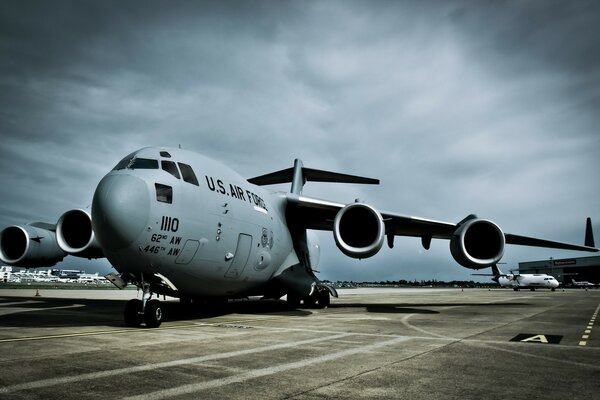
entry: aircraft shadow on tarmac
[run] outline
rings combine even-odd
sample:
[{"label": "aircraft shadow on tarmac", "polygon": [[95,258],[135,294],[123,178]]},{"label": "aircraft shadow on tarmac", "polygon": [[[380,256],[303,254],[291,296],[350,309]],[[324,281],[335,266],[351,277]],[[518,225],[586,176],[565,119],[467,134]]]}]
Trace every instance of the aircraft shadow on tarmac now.
[{"label": "aircraft shadow on tarmac", "polygon": [[[0,300],[0,327],[58,327],[81,326],[107,326],[124,327],[123,313],[126,300],[88,299],[54,298],[36,297],[29,298],[2,296]],[[231,314],[283,315],[296,316],[311,316],[311,311],[300,309],[291,309],[284,300],[258,300],[256,301],[235,301],[220,305],[200,306],[182,304],[177,301],[164,301],[162,304],[165,317],[163,321],[181,321],[214,317]],[[10,312],[4,313],[3,307],[5,303],[10,303]]]},{"label": "aircraft shadow on tarmac", "polygon": [[[122,300],[56,298],[35,297],[29,298],[2,296],[0,300],[0,327],[32,327],[107,326],[124,327],[123,312],[126,301]],[[304,317],[312,315],[313,311],[309,308],[291,309],[284,300],[251,300],[247,301],[233,301],[223,305],[203,306],[185,305],[175,301],[162,302],[165,315],[164,321],[182,321],[214,317],[232,314],[257,315],[274,315]],[[408,314],[439,314],[440,312],[430,308],[438,308],[464,306],[488,308],[514,306],[527,306],[527,303],[430,303],[422,304],[384,303],[380,304],[364,303],[334,303],[329,306],[331,310],[352,308],[358,312]],[[4,303],[10,303],[11,312],[4,314],[2,309]]]},{"label": "aircraft shadow on tarmac", "polygon": [[378,304],[352,303],[346,304],[334,304],[330,305],[330,308],[349,308],[366,309],[366,311],[374,313],[380,313],[415,314],[438,314],[441,312],[422,307],[433,307],[437,308],[452,307],[484,307],[482,308],[495,307],[520,306],[527,306],[526,303],[451,303],[429,303],[399,304],[390,304],[386,303]]}]

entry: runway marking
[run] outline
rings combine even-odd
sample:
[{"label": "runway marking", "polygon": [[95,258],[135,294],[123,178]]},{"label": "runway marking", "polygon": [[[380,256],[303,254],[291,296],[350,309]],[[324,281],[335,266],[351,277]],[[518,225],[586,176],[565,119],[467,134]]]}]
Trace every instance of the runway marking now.
[{"label": "runway marking", "polygon": [[412,329],[418,331],[427,335],[430,335],[439,338],[448,338],[448,336],[437,334],[415,326],[409,323],[408,321],[411,317],[415,315],[416,314],[408,314],[401,319],[402,324],[406,326],[407,328]]},{"label": "runway marking", "polygon": [[[53,310],[76,308],[85,307],[81,304],[73,304],[73,305],[53,307],[39,308],[7,308],[8,312],[3,312],[4,310],[0,306],[0,315],[7,315],[24,313],[29,312],[34,312]],[[19,304],[25,304],[24,302]]]},{"label": "runway marking", "polygon": [[587,340],[588,340],[594,325],[596,319],[600,310],[600,303],[594,312],[586,328],[585,327],[584,333],[581,338],[582,339],[579,343],[579,346],[587,346]]},{"label": "runway marking", "polygon": [[149,333],[155,331],[191,327],[197,327],[197,324],[187,324],[185,325],[179,325],[157,328],[150,330],[139,328],[135,328],[112,330],[95,331],[89,332],[75,333],[51,335],[25,337],[19,338],[14,338],[0,339],[0,343],[16,342],[41,340],[56,339],[74,337],[89,336],[113,334],[128,333],[145,332]]},{"label": "runway marking", "polygon": [[38,300],[27,300],[23,301],[17,302],[12,302],[0,303],[0,308],[6,307],[9,306],[20,305],[36,303],[43,303],[42,301]]},{"label": "runway marking", "polygon": [[410,339],[406,337],[396,337],[398,338],[372,344],[344,350],[337,352],[293,362],[260,369],[252,370],[242,374],[198,383],[184,385],[172,388],[144,394],[123,398],[125,400],[155,400],[198,392],[198,391],[220,387],[262,377],[318,364],[339,359],[345,357],[375,350],[383,347],[390,346]]},{"label": "runway marking", "polygon": [[559,344],[563,337],[562,335],[535,334],[527,333],[520,333],[510,340],[511,342],[532,343],[555,344]]},{"label": "runway marking", "polygon": [[210,326],[217,327],[224,327],[231,325],[230,327],[241,328],[240,323],[247,322],[249,320],[242,320],[238,321],[232,321],[229,323],[195,323],[167,326],[163,326],[159,328],[154,328],[150,330],[143,328],[135,328],[121,329],[107,330],[87,332],[38,336],[34,336],[18,338],[12,338],[0,339],[0,343],[42,340],[66,338],[71,337],[90,336],[127,333],[138,333],[142,332],[149,333],[156,331],[184,328],[193,328]]},{"label": "runway marking", "polygon": [[[43,388],[88,380],[99,379],[113,376],[178,366],[230,358],[242,355],[246,355],[282,349],[297,347],[304,345],[334,340],[354,335],[350,333],[341,333],[339,334],[294,342],[290,342],[260,347],[223,353],[214,354],[170,361],[117,369],[88,373],[78,375],[63,377],[58,377],[36,381],[32,381],[0,388],[0,393],[9,393],[24,390]],[[403,337],[402,340],[408,340]]]}]

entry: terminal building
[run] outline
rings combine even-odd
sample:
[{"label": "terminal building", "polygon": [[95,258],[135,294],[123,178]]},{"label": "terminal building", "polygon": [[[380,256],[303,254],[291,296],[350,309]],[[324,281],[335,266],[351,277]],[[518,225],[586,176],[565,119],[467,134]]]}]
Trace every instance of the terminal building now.
[{"label": "terminal building", "polygon": [[586,281],[597,284],[600,283],[600,256],[593,256],[591,257],[586,257],[562,259],[552,259],[519,263],[519,273],[524,274],[546,274],[554,276],[561,284],[571,284],[572,280],[581,281]]}]

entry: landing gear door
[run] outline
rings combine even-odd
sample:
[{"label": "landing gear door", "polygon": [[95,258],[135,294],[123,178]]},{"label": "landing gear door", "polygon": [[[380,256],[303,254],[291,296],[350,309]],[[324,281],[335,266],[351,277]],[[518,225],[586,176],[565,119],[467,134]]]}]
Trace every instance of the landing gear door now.
[{"label": "landing gear door", "polygon": [[226,278],[236,279],[240,276],[247,263],[250,253],[252,246],[252,236],[245,234],[239,234],[237,246],[235,255],[232,261],[230,266],[227,270],[225,274]]}]

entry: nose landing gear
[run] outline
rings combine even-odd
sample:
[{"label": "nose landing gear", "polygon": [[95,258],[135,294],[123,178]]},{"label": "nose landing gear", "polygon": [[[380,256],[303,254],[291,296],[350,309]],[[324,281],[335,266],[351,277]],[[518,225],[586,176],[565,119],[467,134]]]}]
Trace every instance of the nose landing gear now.
[{"label": "nose landing gear", "polygon": [[152,293],[150,290],[150,285],[146,283],[142,283],[143,293],[143,300],[135,299],[129,300],[126,304],[124,311],[124,319],[126,326],[133,327],[139,327],[143,322],[147,328],[156,328],[161,325],[163,317],[163,311],[160,301],[156,299],[151,299]]}]

